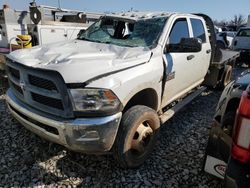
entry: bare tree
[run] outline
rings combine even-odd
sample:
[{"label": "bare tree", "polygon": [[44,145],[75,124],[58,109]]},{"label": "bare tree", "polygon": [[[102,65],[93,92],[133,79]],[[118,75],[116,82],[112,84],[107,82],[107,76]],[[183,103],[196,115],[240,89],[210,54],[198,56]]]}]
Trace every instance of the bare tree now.
[{"label": "bare tree", "polygon": [[228,25],[228,21],[227,21],[224,19],[219,21],[218,20],[214,20],[214,25],[215,25],[219,27],[226,27],[224,26]]},{"label": "bare tree", "polygon": [[245,17],[241,14],[237,15],[234,15],[234,17],[230,22],[230,23],[238,28],[239,27],[246,23],[246,18],[243,18]]}]

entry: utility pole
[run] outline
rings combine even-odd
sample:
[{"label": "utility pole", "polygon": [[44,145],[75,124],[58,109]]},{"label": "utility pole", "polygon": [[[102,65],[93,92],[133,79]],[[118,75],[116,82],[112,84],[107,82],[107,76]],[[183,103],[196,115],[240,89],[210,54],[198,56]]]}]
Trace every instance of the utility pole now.
[{"label": "utility pole", "polygon": [[61,9],[61,5],[60,0],[58,0],[58,8]]}]

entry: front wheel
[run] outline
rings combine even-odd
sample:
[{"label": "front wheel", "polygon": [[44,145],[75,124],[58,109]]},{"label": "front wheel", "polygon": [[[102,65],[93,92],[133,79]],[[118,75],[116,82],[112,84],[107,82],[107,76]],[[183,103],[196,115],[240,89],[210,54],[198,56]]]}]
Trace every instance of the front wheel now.
[{"label": "front wheel", "polygon": [[152,109],[148,107],[139,105],[131,108],[124,114],[122,119],[116,140],[113,150],[114,156],[119,163],[123,168],[134,168],[139,166],[149,157],[151,152],[153,149],[159,133],[160,123],[157,113]]}]

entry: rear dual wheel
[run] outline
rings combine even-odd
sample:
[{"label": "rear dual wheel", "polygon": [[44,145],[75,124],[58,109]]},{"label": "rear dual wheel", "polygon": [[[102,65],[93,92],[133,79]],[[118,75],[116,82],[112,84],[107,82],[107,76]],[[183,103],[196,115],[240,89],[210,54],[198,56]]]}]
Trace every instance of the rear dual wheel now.
[{"label": "rear dual wheel", "polygon": [[234,123],[235,121],[236,111],[230,111],[226,113],[225,114],[222,121],[222,128],[224,132],[225,133],[231,137],[233,132]]},{"label": "rear dual wheel", "polygon": [[231,82],[232,72],[232,66],[230,65],[226,65],[223,72],[221,81],[219,85],[218,84],[218,89],[223,89]]},{"label": "rear dual wheel", "polygon": [[114,156],[119,163],[123,168],[134,168],[140,166],[150,155],[153,149],[159,134],[159,129],[160,125],[159,118],[156,112],[152,109],[145,106],[139,105],[131,108],[124,114],[121,122],[116,141],[114,146],[113,151]]}]

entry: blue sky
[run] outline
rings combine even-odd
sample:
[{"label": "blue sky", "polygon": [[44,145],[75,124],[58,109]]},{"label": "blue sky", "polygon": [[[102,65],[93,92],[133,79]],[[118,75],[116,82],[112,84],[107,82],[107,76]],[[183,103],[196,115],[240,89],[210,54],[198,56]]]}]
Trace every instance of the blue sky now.
[{"label": "blue sky", "polygon": [[[250,0],[90,0],[60,0],[62,8],[74,9],[79,10],[95,12],[103,12],[108,11],[115,12],[126,11],[132,8],[132,6],[134,10],[151,10],[160,11],[183,12],[194,12],[205,13],[212,17],[213,19],[222,20],[224,19],[229,20],[236,14],[242,14],[246,19],[250,12]],[[4,4],[9,4],[13,8],[17,9],[26,10],[28,6],[28,3],[32,0],[0,0],[0,6]],[[58,4],[58,0],[36,0],[38,4],[57,6]]]}]

